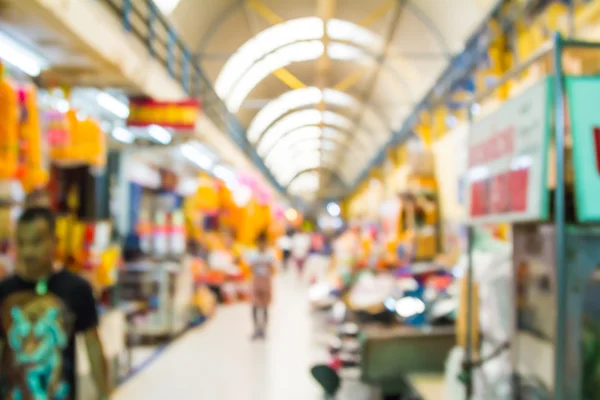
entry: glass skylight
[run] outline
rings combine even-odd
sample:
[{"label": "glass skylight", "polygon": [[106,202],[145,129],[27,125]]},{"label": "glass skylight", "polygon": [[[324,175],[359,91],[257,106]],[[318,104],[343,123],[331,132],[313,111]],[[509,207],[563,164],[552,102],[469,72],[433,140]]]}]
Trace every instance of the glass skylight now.
[{"label": "glass skylight", "polygon": [[320,103],[323,97],[321,90],[315,87],[308,87],[287,92],[276,99],[270,102],[263,108],[259,111],[251,123],[247,131],[247,136],[252,143],[255,143],[261,134],[275,121],[292,110]]},{"label": "glass skylight", "polygon": [[286,149],[288,150],[275,153],[271,153],[272,157],[265,159],[266,166],[272,169],[276,169],[293,159],[299,154],[309,151],[320,151],[324,153],[332,153],[338,148],[335,142],[326,142],[315,139],[314,140],[304,141],[293,147]]},{"label": "glass skylight", "polygon": [[319,110],[313,109],[308,110],[303,110],[292,113],[283,118],[269,128],[262,136],[257,143],[257,150],[259,154],[264,154],[264,152],[272,147],[287,133],[304,126],[315,125],[319,125],[322,121],[322,114]]},{"label": "glass skylight", "polygon": [[[295,62],[314,60],[320,57],[325,50],[323,44],[324,30],[323,21],[316,17],[310,17],[291,20],[271,27],[261,32],[241,46],[229,59],[221,70],[215,84],[216,93],[225,101],[231,112],[237,112],[242,103],[253,88],[274,71]],[[366,60],[370,58],[361,49],[368,49],[371,54],[379,54],[384,43],[380,36],[351,22],[334,19],[328,21],[327,32],[332,41],[328,45],[328,54],[332,59],[343,60]]]},{"label": "glass skylight", "polygon": [[300,41],[321,40],[324,35],[324,28],[322,19],[315,17],[310,17],[306,18],[294,19],[275,25],[259,33],[245,43],[231,56],[222,69],[215,83],[215,89],[217,93],[221,98],[225,98],[226,96],[240,79],[257,61],[261,59],[267,54],[271,53],[280,48]]},{"label": "glass skylight", "polygon": [[306,192],[314,192],[319,189],[320,181],[320,177],[318,171],[308,171],[304,173],[299,175],[294,179],[290,183],[288,187],[288,192],[294,195],[299,195]]},{"label": "glass skylight", "polygon": [[258,84],[273,72],[279,69],[287,66],[295,62],[299,62],[313,60],[318,58],[324,53],[324,44],[320,41],[311,41],[294,43],[279,49],[267,55],[259,61],[254,64],[243,76],[231,91],[223,97],[230,112],[237,113],[248,95]]},{"label": "glass skylight", "polygon": [[179,4],[180,0],[153,0],[158,9],[165,15],[168,15],[172,13],[177,6]]},{"label": "glass skylight", "polygon": [[359,101],[346,93],[328,88],[322,91],[315,87],[308,87],[287,92],[269,103],[257,113],[247,131],[248,138],[254,143],[263,132],[274,122],[282,116],[294,110],[319,104],[322,100],[326,104],[338,107],[347,107],[352,109],[358,111],[361,105]]},{"label": "glass skylight", "polygon": [[384,47],[384,42],[380,36],[363,27],[348,21],[336,19],[330,19],[327,23],[327,35],[332,41],[348,42],[353,43],[362,47],[368,49],[374,53],[381,53]]}]

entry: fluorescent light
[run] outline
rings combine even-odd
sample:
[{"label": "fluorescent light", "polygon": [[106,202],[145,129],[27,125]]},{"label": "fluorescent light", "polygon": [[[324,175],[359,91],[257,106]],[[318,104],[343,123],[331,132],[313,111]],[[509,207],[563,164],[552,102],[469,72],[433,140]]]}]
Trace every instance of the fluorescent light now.
[{"label": "fluorescent light", "polygon": [[289,222],[290,221],[295,221],[298,217],[298,213],[295,209],[291,208],[290,208],[286,210],[285,215]]},{"label": "fluorescent light", "polygon": [[70,108],[69,103],[67,100],[63,99],[59,99],[55,102],[54,106],[56,110],[63,114],[68,112]]},{"label": "fluorescent light", "polygon": [[34,77],[38,76],[47,64],[42,58],[24,49],[23,47],[7,36],[0,33],[0,58],[7,63],[19,69],[29,75]]},{"label": "fluorescent light", "polygon": [[252,191],[248,186],[244,185],[238,185],[233,191],[233,200],[235,204],[239,207],[243,207],[247,205],[251,200],[253,195]]},{"label": "fluorescent light", "polygon": [[96,99],[99,105],[114,114],[118,117],[124,119],[129,116],[129,109],[128,105],[111,95],[105,92],[99,92]]},{"label": "fluorescent light", "polygon": [[327,206],[327,210],[330,215],[334,217],[336,217],[340,215],[341,210],[339,205],[333,202],[330,202]]},{"label": "fluorescent light", "polygon": [[158,8],[164,15],[168,15],[172,13],[173,11],[177,6],[180,0],[154,0],[155,4]]},{"label": "fluorescent light", "polygon": [[135,140],[135,136],[129,131],[127,129],[120,127],[116,127],[112,132],[112,134],[113,138],[121,142],[126,143],[131,143]]},{"label": "fluorescent light", "polygon": [[181,146],[181,150],[182,154],[192,162],[201,168],[205,170],[210,170],[213,164],[212,159],[208,156],[200,152],[197,148],[190,144],[187,143]]},{"label": "fluorescent light", "polygon": [[148,128],[150,136],[157,141],[165,145],[170,143],[172,139],[171,133],[169,131],[162,127],[157,125],[152,125]]},{"label": "fluorescent light", "polygon": [[228,168],[222,165],[216,165],[213,169],[213,173],[216,177],[224,182],[230,189],[236,187],[237,183],[237,179],[235,173]]}]

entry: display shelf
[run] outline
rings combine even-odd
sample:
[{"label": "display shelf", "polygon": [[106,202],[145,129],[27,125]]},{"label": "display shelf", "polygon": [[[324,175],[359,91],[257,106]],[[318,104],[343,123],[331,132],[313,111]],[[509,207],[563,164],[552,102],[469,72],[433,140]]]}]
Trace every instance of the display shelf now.
[{"label": "display shelf", "polygon": [[148,336],[167,339],[176,335],[181,332],[188,326],[190,314],[189,310],[193,292],[192,278],[190,262],[182,258],[179,262],[150,260],[126,264],[124,269],[120,271],[119,286],[119,291],[123,307],[129,310],[128,315],[128,334],[132,343]]}]

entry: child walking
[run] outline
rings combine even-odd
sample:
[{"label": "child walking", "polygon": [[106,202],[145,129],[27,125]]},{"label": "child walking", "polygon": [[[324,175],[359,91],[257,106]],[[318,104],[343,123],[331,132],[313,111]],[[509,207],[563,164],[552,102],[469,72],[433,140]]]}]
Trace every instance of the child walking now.
[{"label": "child walking", "polygon": [[264,339],[268,322],[268,308],[270,304],[272,295],[272,276],[274,271],[275,261],[275,257],[272,251],[268,246],[268,238],[266,232],[262,232],[257,239],[257,251],[250,257],[249,261],[252,271],[253,278],[252,283],[252,311],[254,326],[254,333],[252,337],[254,340],[259,339]]}]

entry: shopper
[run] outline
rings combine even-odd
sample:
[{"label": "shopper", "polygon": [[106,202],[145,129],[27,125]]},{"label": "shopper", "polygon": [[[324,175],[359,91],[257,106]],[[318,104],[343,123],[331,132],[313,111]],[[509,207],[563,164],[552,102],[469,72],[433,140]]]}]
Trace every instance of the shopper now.
[{"label": "shopper", "polygon": [[290,231],[285,231],[287,232],[278,239],[277,244],[282,254],[283,268],[287,271],[288,264],[291,256],[292,240],[292,235]]},{"label": "shopper", "polygon": [[292,238],[292,256],[297,267],[299,274],[301,278],[303,277],[304,267],[306,260],[307,259],[311,249],[311,235],[301,230],[297,231]]},{"label": "shopper", "polygon": [[248,262],[251,267],[253,276],[252,287],[252,311],[254,326],[254,330],[253,339],[261,339],[265,337],[268,320],[268,309],[271,301],[272,293],[272,278],[274,271],[276,259],[272,251],[268,246],[268,235],[264,232],[257,237],[257,250],[250,255]]},{"label": "shopper", "polygon": [[97,333],[98,319],[96,304],[91,287],[85,280],[63,269],[55,269],[54,258],[56,250],[55,219],[51,209],[39,207],[32,207],[25,210],[18,220],[16,230],[16,272],[0,283],[0,369],[5,375],[0,391],[0,398],[23,399],[77,400],[75,349],[75,334],[81,333],[85,340],[92,373],[100,399],[108,399],[109,389],[102,347]]}]

